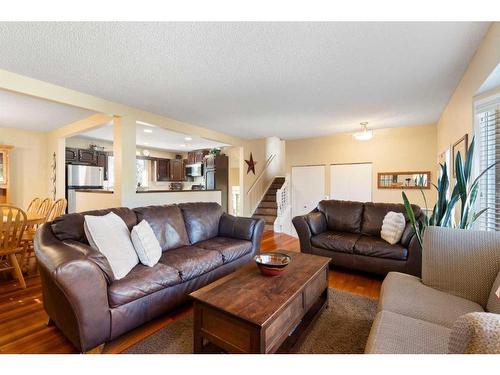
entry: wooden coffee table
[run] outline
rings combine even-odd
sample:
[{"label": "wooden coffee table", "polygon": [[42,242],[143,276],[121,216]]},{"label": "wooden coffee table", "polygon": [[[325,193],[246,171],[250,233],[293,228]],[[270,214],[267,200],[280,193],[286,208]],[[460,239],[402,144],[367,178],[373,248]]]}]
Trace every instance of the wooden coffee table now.
[{"label": "wooden coffee table", "polygon": [[322,309],[327,306],[328,296],[328,268],[329,258],[314,255],[285,251],[278,251],[290,255],[292,260],[281,276],[271,277],[261,275],[255,263],[250,264],[231,274],[190,294],[194,301],[194,353],[213,352],[215,347],[229,353],[273,353],[283,350],[283,347],[292,347],[307,326]]}]

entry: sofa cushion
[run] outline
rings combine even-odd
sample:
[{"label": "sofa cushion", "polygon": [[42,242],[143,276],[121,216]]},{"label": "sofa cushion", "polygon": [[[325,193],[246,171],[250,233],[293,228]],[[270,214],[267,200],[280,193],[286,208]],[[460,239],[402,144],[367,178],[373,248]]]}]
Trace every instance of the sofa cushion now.
[{"label": "sofa cushion", "polygon": [[220,219],[223,213],[222,207],[218,204],[214,202],[200,202],[196,203],[190,203],[178,204],[181,210],[183,215],[189,239],[192,245],[198,242],[212,238],[218,235]]},{"label": "sofa cushion", "polygon": [[383,221],[382,228],[381,227],[380,237],[390,244],[393,245],[400,242],[402,235],[406,225],[406,221],[404,215],[401,213],[396,213],[390,210],[386,215]]},{"label": "sofa cushion", "polygon": [[379,311],[376,316],[371,329],[365,349],[365,353],[370,354],[442,354],[447,353],[449,336],[451,331],[449,328],[440,325],[409,317],[389,311]]},{"label": "sofa cushion", "polygon": [[103,216],[97,216],[85,215],[84,230],[90,246],[100,251],[107,258],[113,272],[115,279],[120,279],[124,277],[140,262],[132,242],[129,230],[123,220],[113,212]]},{"label": "sofa cushion", "polygon": [[107,209],[97,210],[80,213],[74,213],[60,216],[51,223],[51,229],[56,238],[61,241],[68,240],[72,240],[88,244],[84,229],[84,215],[99,216],[104,216],[111,212],[115,213],[118,216],[124,221],[130,231],[137,223],[137,219],[135,213],[131,209],[122,207]]},{"label": "sofa cushion", "polygon": [[182,282],[178,270],[163,264],[159,263],[152,267],[148,267],[141,264],[134,267],[128,275],[121,279],[112,283],[108,289],[108,294],[110,307],[114,307],[122,305],[145,296],[151,294],[164,288],[178,284]]},{"label": "sofa cushion", "polygon": [[252,250],[252,242],[249,241],[219,236],[208,240],[197,243],[196,246],[204,249],[218,251],[222,255],[224,263],[228,263],[250,253]]},{"label": "sofa cushion", "polygon": [[164,251],[190,245],[189,240],[181,211],[177,205],[163,205],[159,206],[152,206],[136,208],[134,210],[137,216],[138,221],[146,220],[153,230],[162,250]]},{"label": "sofa cushion", "polygon": [[[362,224],[361,231],[363,234],[375,236],[380,236],[380,234],[384,218],[388,212],[392,211],[398,213],[403,213],[407,222],[408,220],[405,208],[403,204],[381,203],[376,203],[368,202],[364,204]],[[412,207],[416,217],[420,217],[421,211],[418,206],[412,205]]]},{"label": "sofa cushion", "polygon": [[449,345],[449,354],[500,354],[500,314],[475,312],[464,315],[457,319],[450,334]]},{"label": "sofa cushion", "polygon": [[384,240],[378,237],[361,235],[359,239],[354,246],[353,252],[356,254],[375,257],[384,258],[394,259],[399,260],[406,260],[408,256],[408,252],[406,248],[399,244],[392,245],[388,243]]},{"label": "sofa cushion", "polygon": [[219,227],[219,235],[221,236],[235,238],[250,241],[252,238],[254,229],[257,222],[255,219],[243,217],[238,217],[224,213],[220,218]]},{"label": "sofa cushion", "polygon": [[321,234],[321,233],[325,232],[327,227],[325,215],[321,212],[312,212],[305,216],[305,217],[312,234],[315,235]]},{"label": "sofa cushion", "polygon": [[318,211],[322,212],[325,216],[328,229],[332,231],[344,232],[359,233],[361,228],[361,224],[363,212],[363,203],[359,202],[334,200],[324,200],[318,203]]},{"label": "sofa cushion", "polygon": [[353,253],[353,249],[356,242],[360,236],[359,234],[341,232],[337,232],[327,231],[329,232],[324,232],[315,236],[311,237],[311,244],[316,247],[329,250],[348,253]]},{"label": "sofa cushion", "polygon": [[482,307],[476,303],[453,295],[442,292],[424,285],[419,278],[406,274],[394,272],[390,272],[384,280],[379,301],[378,310],[386,310],[405,315],[418,319],[445,326],[451,329],[457,318],[464,314],[483,311]]},{"label": "sofa cushion", "polygon": [[185,247],[179,248],[164,252],[159,262],[174,268],[179,271],[181,279],[184,282],[194,278],[212,270],[222,265],[223,263],[223,259],[221,253],[217,251],[203,249],[195,246],[187,246]]},{"label": "sofa cushion", "polygon": [[162,250],[156,237],[151,227],[146,220],[142,220],[140,223],[133,227],[130,236],[140,262],[145,265],[151,267],[158,263]]}]

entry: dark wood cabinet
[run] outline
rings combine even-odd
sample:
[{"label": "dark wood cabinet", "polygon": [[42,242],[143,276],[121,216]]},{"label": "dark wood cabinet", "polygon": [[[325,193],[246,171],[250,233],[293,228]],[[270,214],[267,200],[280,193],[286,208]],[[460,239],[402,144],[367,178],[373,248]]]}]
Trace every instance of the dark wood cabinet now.
[{"label": "dark wood cabinet", "polygon": [[170,181],[170,175],[171,177],[170,170],[170,159],[157,159],[156,162],[157,181]]},{"label": "dark wood cabinet", "polygon": [[189,152],[188,155],[188,161],[187,159],[188,164],[203,163],[204,161],[204,157],[210,152],[207,150],[194,150],[196,151]]},{"label": "dark wood cabinet", "polygon": [[78,159],[78,150],[74,148],[66,148],[65,155],[65,157],[66,163],[71,162],[76,162]]},{"label": "dark wood cabinet", "polygon": [[108,157],[107,153],[103,152],[97,152],[96,155],[96,163],[98,167],[102,167],[104,172],[104,180],[108,180]]},{"label": "dark wood cabinet", "polygon": [[228,157],[225,155],[220,155],[216,156],[210,156],[204,159],[204,168],[205,186],[206,190],[221,190],[221,204],[224,211],[227,212],[228,204],[228,189],[229,169]]},{"label": "dark wood cabinet", "polygon": [[96,153],[94,150],[88,149],[78,149],[78,162],[88,164],[96,164],[97,162]]},{"label": "dark wood cabinet", "polygon": [[186,179],[185,170],[185,165],[184,160],[180,159],[174,159],[170,160],[170,176],[172,181],[183,181]]},{"label": "dark wood cabinet", "polygon": [[65,160],[66,164],[86,165],[102,167],[103,169],[104,180],[108,180],[108,153],[103,151],[96,151],[92,149],[83,149],[66,147],[65,152]]}]

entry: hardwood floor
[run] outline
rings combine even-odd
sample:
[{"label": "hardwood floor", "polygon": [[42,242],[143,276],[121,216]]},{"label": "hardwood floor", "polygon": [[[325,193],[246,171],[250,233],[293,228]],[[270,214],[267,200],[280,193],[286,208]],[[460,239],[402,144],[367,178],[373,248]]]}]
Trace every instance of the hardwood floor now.
[{"label": "hardwood floor", "polygon": [[[46,323],[48,318],[43,308],[41,282],[38,276],[26,277],[27,289],[21,291],[15,281],[0,281],[0,353],[4,354],[27,353],[76,353],[75,349],[55,326],[48,327]],[[329,276],[329,287],[368,297],[374,299],[378,299],[382,280],[373,276],[342,270],[332,269]],[[104,353],[119,353],[191,311],[191,306],[185,306],[172,313],[154,320],[134,330],[106,345]],[[261,251],[269,251],[281,249],[300,251],[298,239],[287,235],[266,231],[263,237]]]}]

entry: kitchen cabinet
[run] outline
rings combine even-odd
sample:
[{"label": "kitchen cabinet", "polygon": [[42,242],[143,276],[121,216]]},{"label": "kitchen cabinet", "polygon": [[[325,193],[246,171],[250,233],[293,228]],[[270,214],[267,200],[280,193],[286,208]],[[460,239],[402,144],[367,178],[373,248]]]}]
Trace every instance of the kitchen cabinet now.
[{"label": "kitchen cabinet", "polygon": [[170,159],[157,159],[156,161],[156,165],[157,181],[170,181],[170,175],[171,177],[170,170]]},{"label": "kitchen cabinet", "polygon": [[9,153],[13,147],[6,145],[0,145],[0,204],[10,203],[10,189],[9,168]]},{"label": "kitchen cabinet", "polygon": [[185,164],[183,160],[181,159],[171,159],[170,162],[170,175],[171,181],[183,181],[186,179],[185,172]]},{"label": "kitchen cabinet", "polygon": [[108,180],[108,157],[107,153],[103,152],[97,152],[96,155],[96,163],[98,167],[102,167],[103,168],[104,176],[104,180]]},{"label": "kitchen cabinet", "polygon": [[205,186],[206,190],[221,190],[221,205],[224,211],[227,212],[228,204],[228,171],[229,173],[228,166],[229,168],[228,158],[226,155],[222,155],[214,156],[212,155],[204,159],[204,167]]},{"label": "kitchen cabinet", "polygon": [[189,152],[188,155],[188,164],[204,163],[204,157],[210,152],[207,150],[194,150],[196,151]]},{"label": "kitchen cabinet", "polygon": [[97,162],[96,152],[94,150],[90,149],[78,149],[78,162],[88,164],[96,164]]},{"label": "kitchen cabinet", "polygon": [[71,162],[76,162],[78,159],[78,150],[74,148],[66,148],[65,153],[65,157],[66,163]]}]

